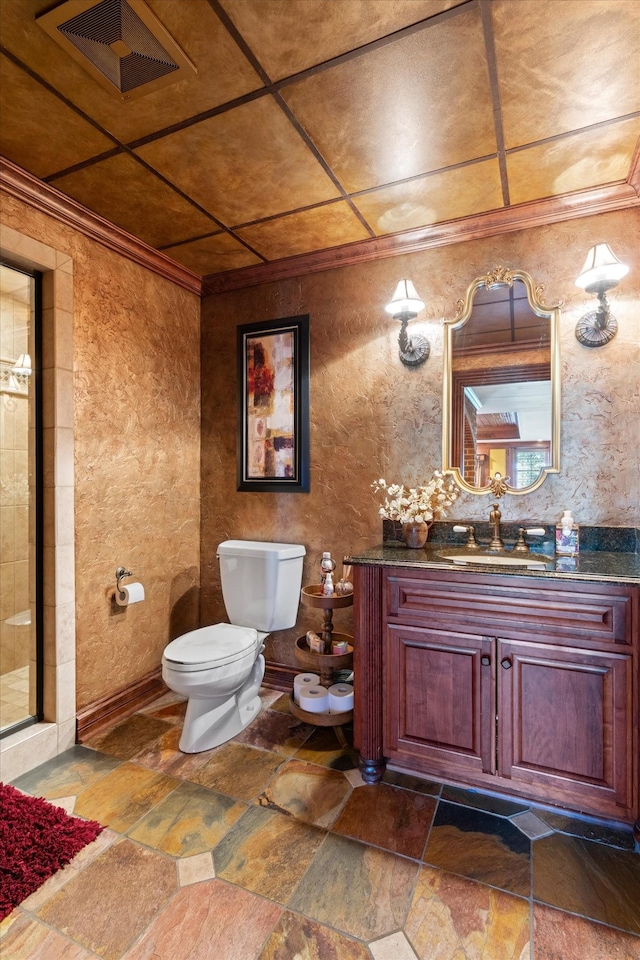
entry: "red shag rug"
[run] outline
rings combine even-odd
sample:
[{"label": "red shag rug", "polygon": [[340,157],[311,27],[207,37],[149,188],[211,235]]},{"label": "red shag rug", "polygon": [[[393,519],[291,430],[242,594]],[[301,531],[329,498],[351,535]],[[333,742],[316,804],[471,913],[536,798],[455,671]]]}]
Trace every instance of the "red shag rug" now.
[{"label": "red shag rug", "polygon": [[63,809],[54,806],[43,799],[25,795],[9,785],[0,783],[0,921],[59,869],[70,862],[81,849],[96,838],[104,828],[98,823],[69,816]]}]

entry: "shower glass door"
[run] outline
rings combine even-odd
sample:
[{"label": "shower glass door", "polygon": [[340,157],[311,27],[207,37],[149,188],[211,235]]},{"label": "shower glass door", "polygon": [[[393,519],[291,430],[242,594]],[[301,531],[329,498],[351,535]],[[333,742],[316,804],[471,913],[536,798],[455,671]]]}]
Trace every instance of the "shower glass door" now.
[{"label": "shower glass door", "polygon": [[0,736],[5,736],[42,718],[42,654],[41,631],[42,556],[40,454],[42,438],[39,389],[39,277],[2,263],[0,267]]}]

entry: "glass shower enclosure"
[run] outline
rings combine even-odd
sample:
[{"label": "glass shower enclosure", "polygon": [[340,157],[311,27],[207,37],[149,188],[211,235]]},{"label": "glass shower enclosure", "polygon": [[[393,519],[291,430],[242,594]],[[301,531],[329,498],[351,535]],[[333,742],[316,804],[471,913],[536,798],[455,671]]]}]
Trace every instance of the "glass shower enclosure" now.
[{"label": "glass shower enclosure", "polygon": [[5,736],[42,718],[42,522],[40,365],[39,278],[2,262],[0,266],[0,736]]}]

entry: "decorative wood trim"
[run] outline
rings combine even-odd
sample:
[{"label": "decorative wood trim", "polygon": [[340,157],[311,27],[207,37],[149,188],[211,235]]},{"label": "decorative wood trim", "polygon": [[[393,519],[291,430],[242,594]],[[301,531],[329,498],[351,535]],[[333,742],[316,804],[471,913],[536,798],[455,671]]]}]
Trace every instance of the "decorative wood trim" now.
[{"label": "decorative wood trim", "polygon": [[0,156],[0,188],[9,195],[52,217],[62,224],[69,226],[91,239],[189,291],[201,297],[202,285],[200,277],[187,268],[86,208],[74,200],[64,195],[54,187],[40,180],[6,158]]},{"label": "decorative wood trim", "polygon": [[547,344],[551,344],[549,336],[544,341],[541,336],[538,340],[525,340],[514,342],[481,344],[480,345],[469,347],[465,345],[464,350],[465,357],[470,357],[485,356],[489,350],[493,354],[511,354],[516,346],[519,352],[531,350],[538,350]]},{"label": "decorative wood trim", "polygon": [[330,249],[202,277],[83,206],[0,155],[0,189],[121,255],[199,296],[215,294],[337,268],[421,251],[427,249],[613,211],[640,206],[640,152],[633,163],[629,181],[542,200],[533,201],[453,221],[344,245]]},{"label": "decorative wood trim", "polygon": [[[82,742],[106,726],[131,715],[158,697],[166,693],[168,689],[162,679],[160,665],[153,671],[114,694],[100,699],[85,707],[77,716],[77,741]],[[299,671],[296,667],[267,661],[264,679],[264,685],[283,692],[291,692],[294,678]]]},{"label": "decorative wood trim", "polygon": [[360,753],[360,771],[366,783],[378,782],[384,772],[385,762],[383,755],[383,631],[383,571],[381,567],[354,565],[353,570],[354,592],[354,654],[355,695],[354,716],[354,744]]},{"label": "decorative wood trim", "polygon": [[640,138],[639,138],[631,165],[628,182],[635,191],[638,196],[640,196]]},{"label": "decorative wood trim", "polygon": [[640,198],[631,183],[623,182],[578,192],[555,198],[533,201],[457,220],[416,229],[389,236],[360,241],[331,249],[238,269],[204,277],[202,284],[203,296],[215,294],[318,272],[462,242],[632,207],[640,206]]},{"label": "decorative wood trim", "polygon": [[86,707],[77,714],[77,741],[81,742],[98,731],[102,727],[129,716],[167,691],[161,675],[161,665],[116,693],[99,699]]}]

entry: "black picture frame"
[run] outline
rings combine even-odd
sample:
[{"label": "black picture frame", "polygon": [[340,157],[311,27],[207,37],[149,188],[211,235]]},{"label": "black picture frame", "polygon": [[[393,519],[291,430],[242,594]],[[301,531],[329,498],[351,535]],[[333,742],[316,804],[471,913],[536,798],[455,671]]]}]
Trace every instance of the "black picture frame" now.
[{"label": "black picture frame", "polygon": [[237,329],[238,384],[239,388],[237,451],[237,491],[274,492],[309,492],[309,314],[241,325]]}]

